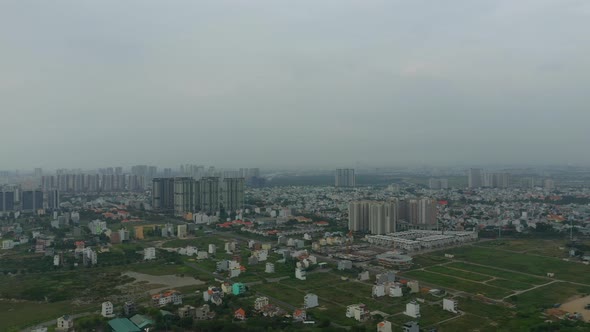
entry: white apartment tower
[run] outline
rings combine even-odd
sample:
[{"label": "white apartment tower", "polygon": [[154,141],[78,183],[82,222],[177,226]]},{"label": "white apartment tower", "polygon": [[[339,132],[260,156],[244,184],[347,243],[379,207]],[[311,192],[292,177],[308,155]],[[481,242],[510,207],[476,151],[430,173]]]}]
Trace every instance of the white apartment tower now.
[{"label": "white apartment tower", "polygon": [[477,188],[482,186],[482,170],[478,168],[471,168],[468,172],[468,187],[471,188]]},{"label": "white apartment tower", "polygon": [[356,183],[355,176],[355,170],[353,169],[338,169],[336,170],[335,179],[335,186],[338,187],[355,187]]}]

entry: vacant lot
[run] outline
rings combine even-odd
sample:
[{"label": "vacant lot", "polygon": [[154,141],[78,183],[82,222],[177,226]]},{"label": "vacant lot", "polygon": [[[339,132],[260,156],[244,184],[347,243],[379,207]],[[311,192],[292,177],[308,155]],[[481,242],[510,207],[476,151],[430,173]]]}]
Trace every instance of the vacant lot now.
[{"label": "vacant lot", "polygon": [[546,283],[551,280],[545,278],[541,278],[515,272],[510,272],[489,267],[457,262],[446,265],[446,267],[465,271],[469,271],[487,275],[519,282],[530,284],[538,285]]},{"label": "vacant lot", "polygon": [[426,271],[439,273],[457,277],[474,281],[486,281],[492,279],[493,277],[486,275],[475,273],[453,269],[442,266],[432,266],[434,267],[427,268]]},{"label": "vacant lot", "polygon": [[521,307],[528,307],[547,308],[552,306],[556,303],[562,303],[575,296],[584,296],[590,294],[590,287],[577,285],[566,282],[556,282],[549,285],[543,286],[534,290],[508,298],[509,301]]},{"label": "vacant lot", "polygon": [[[542,276],[546,276],[547,272],[552,272],[556,273],[556,278],[574,282],[586,283],[590,284],[590,266],[574,262],[567,262],[557,258],[540,256],[528,254],[521,254],[492,248],[488,248],[473,246],[467,246],[450,250],[446,250],[445,253],[449,252],[455,255],[455,260],[463,260],[479,264]],[[443,255],[442,251],[438,254]]]},{"label": "vacant lot", "polygon": [[87,307],[89,306],[79,307],[73,306],[70,302],[40,303],[36,302],[22,301],[17,302],[9,301],[0,301],[0,331],[18,331],[23,328],[29,326],[54,319],[65,314],[72,314],[100,308],[98,306]]},{"label": "vacant lot", "polygon": [[512,293],[510,290],[486,285],[481,283],[472,282],[455,278],[453,277],[425,271],[411,271],[403,274],[403,276],[413,278],[423,282],[439,286],[444,288],[448,288],[473,294],[481,294],[491,298],[499,299]]},{"label": "vacant lot", "polygon": [[192,277],[183,277],[172,275],[161,275],[157,276],[134,272],[127,272],[123,275],[133,278],[138,282],[148,282],[148,284],[164,285],[164,287],[159,288],[150,290],[150,293],[153,294],[168,288],[176,288],[188,286],[197,286],[205,283]]}]

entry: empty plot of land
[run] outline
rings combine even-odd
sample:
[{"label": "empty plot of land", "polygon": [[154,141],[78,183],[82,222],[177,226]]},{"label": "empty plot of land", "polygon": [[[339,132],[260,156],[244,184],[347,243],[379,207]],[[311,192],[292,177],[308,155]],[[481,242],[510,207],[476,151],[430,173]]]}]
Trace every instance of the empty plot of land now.
[{"label": "empty plot of land", "polygon": [[513,280],[513,281],[531,284],[538,285],[546,283],[547,279],[538,278],[524,274],[495,269],[495,268],[458,262],[446,265],[446,267],[456,269],[478,273],[501,278],[506,279]]},{"label": "empty plot of land", "polygon": [[494,286],[508,289],[513,290],[525,290],[534,287],[534,285],[526,283],[515,281],[503,279],[498,279],[486,282],[486,284]]},{"label": "empty plot of land", "polygon": [[556,278],[574,282],[586,283],[590,284],[590,266],[585,265],[573,262],[567,262],[556,258],[525,254],[520,254],[512,252],[490,248],[473,246],[444,251],[455,255],[455,259],[516,271],[542,276],[544,276],[549,272],[556,272]]},{"label": "empty plot of land", "polygon": [[493,277],[486,275],[475,273],[453,269],[441,266],[434,266],[426,269],[426,271],[440,273],[452,276],[470,280],[475,281],[486,281],[492,279]]},{"label": "empty plot of land", "polygon": [[509,301],[514,303],[519,306],[534,306],[538,307],[540,306],[549,307],[556,303],[563,303],[574,296],[578,296],[582,294],[590,294],[590,287],[577,285],[566,282],[555,282],[548,285],[507,298]]},{"label": "empty plot of land", "polygon": [[439,274],[425,271],[411,271],[404,273],[404,276],[414,278],[427,283],[439,286],[444,288],[448,288],[473,294],[482,294],[488,297],[498,299],[512,294],[511,290],[486,285],[481,283],[468,281],[449,276]]},{"label": "empty plot of land", "polygon": [[178,287],[201,285],[205,283],[199,280],[192,277],[181,277],[173,275],[167,275],[157,276],[134,272],[125,272],[124,275],[131,277],[136,279],[136,282],[140,282],[142,281],[147,282],[150,284],[165,285],[166,287],[159,288],[148,291],[152,294],[158,293],[159,291],[170,288],[180,288]]},{"label": "empty plot of land", "polygon": [[581,313],[585,321],[590,322],[590,310],[586,310],[585,307],[590,304],[590,296],[584,296],[586,297],[577,298],[573,300],[563,304],[560,308],[561,309],[568,312],[573,313],[578,312],[576,313]]}]

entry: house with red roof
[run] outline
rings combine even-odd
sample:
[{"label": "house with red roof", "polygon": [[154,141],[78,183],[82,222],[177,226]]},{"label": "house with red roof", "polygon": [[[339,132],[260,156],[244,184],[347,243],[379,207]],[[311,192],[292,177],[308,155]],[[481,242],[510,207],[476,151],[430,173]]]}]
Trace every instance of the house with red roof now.
[{"label": "house with red roof", "polygon": [[246,314],[244,309],[240,308],[234,312],[234,318],[240,320],[245,320],[246,318]]}]

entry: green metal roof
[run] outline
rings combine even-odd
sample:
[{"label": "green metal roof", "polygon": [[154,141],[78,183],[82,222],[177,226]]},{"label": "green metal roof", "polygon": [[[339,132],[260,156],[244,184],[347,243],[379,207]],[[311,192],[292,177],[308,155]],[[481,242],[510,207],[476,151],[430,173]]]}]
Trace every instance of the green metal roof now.
[{"label": "green metal roof", "polygon": [[115,318],[117,319],[110,320],[108,323],[114,332],[141,332],[141,329],[136,326],[133,322],[126,318]]},{"label": "green metal roof", "polygon": [[133,316],[130,319],[135,325],[141,329],[144,329],[145,327],[154,323],[153,321],[142,315],[137,314]]}]

